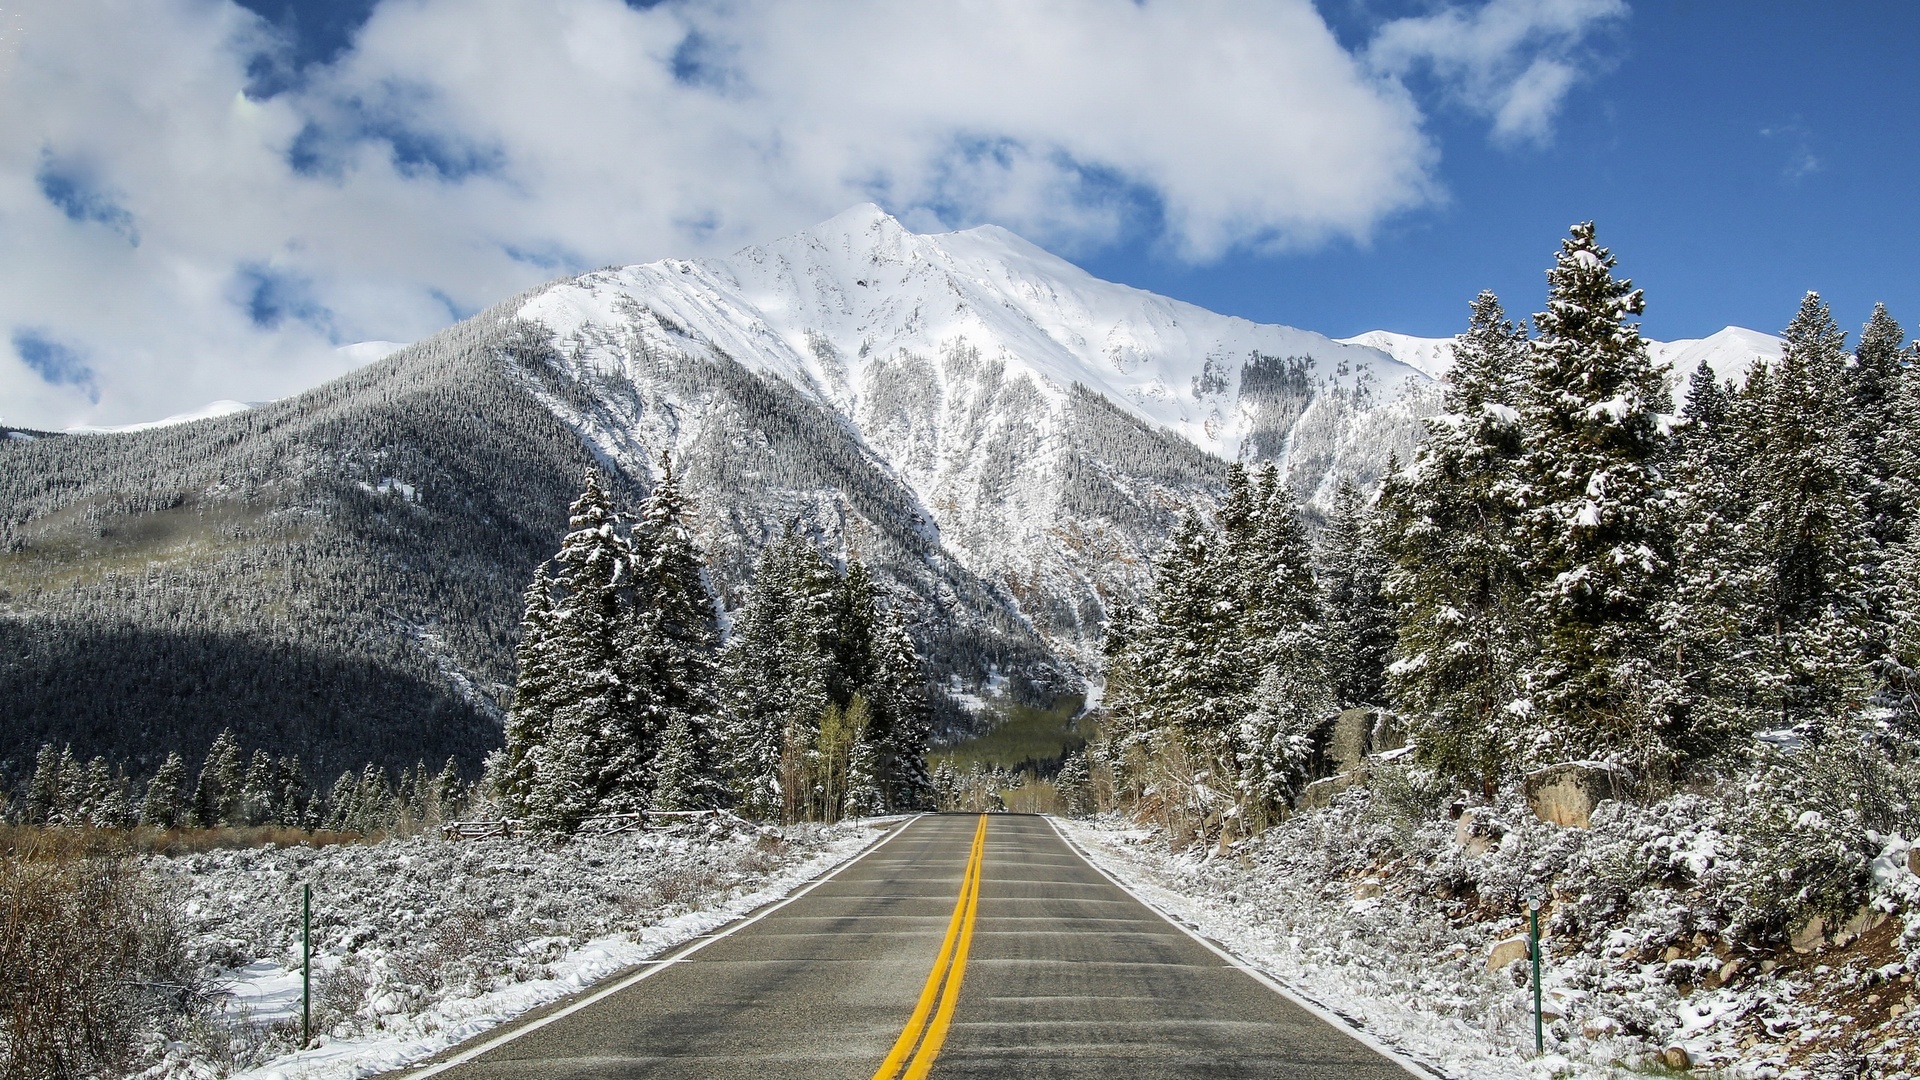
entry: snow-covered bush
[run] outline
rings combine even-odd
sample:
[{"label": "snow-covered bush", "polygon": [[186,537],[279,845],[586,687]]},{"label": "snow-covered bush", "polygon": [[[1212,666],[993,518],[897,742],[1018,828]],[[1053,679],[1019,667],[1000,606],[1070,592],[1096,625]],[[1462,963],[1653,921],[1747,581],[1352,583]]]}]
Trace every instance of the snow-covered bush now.
[{"label": "snow-covered bush", "polygon": [[0,994],[0,1076],[8,1080],[60,1080],[114,1073],[134,1057],[140,1038],[149,1031],[181,1031],[205,1002],[203,974],[186,949],[186,934],[176,907],[126,859],[75,854],[43,848],[0,854]]}]

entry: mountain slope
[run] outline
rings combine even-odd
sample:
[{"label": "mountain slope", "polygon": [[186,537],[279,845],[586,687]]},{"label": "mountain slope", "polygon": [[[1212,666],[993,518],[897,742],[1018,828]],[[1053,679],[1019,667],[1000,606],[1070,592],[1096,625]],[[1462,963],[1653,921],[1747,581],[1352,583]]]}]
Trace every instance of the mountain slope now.
[{"label": "mountain slope", "polygon": [[[1719,379],[1744,383],[1746,372],[1756,360],[1769,364],[1780,357],[1785,343],[1776,336],[1731,325],[1705,338],[1647,342],[1649,355],[1655,366],[1667,370],[1676,408],[1683,403],[1692,377],[1703,365]],[[1453,361],[1454,338],[1422,338],[1377,329],[1340,341],[1378,349],[1434,378],[1443,380]]]},{"label": "mountain slope", "polygon": [[309,393],[235,414],[142,431],[0,441],[0,712],[7,714],[0,769],[17,774],[41,739],[72,739],[81,754],[131,755],[148,768],[169,748],[198,754],[221,726],[329,772],[370,757],[392,764],[456,754],[471,766],[493,744],[508,691],[521,588],[564,531],[566,505],[589,465],[603,471],[618,502],[636,503],[667,452],[683,476],[724,604],[738,606],[760,546],[795,527],[836,554],[871,561],[907,616],[937,683],[955,691],[942,716],[951,731],[971,722],[958,703],[1001,681],[1031,700],[1070,690],[1094,667],[1107,610],[1141,594],[1153,555],[1181,509],[1220,490],[1229,458],[1280,460],[1305,495],[1323,498],[1339,476],[1371,481],[1392,451],[1408,456],[1437,397],[1432,380],[1378,352],[1283,327],[1262,326],[1099,280],[997,228],[921,237],[867,206],[812,229],[724,260],[662,262],[593,273],[547,285]]}]

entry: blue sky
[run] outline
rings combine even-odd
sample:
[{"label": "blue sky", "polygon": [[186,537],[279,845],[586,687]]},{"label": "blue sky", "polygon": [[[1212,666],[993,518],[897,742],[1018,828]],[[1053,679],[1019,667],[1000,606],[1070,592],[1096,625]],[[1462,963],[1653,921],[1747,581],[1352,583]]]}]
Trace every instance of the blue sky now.
[{"label": "blue sky", "polygon": [[1650,300],[1644,329],[1658,339],[1701,336],[1729,324],[1777,331],[1806,289],[1820,289],[1851,328],[1881,299],[1897,317],[1920,324],[1920,281],[1911,258],[1920,84],[1905,48],[1920,37],[1920,8],[1910,3],[1799,4],[1625,0],[963,0],[931,6],[860,0],[797,4],[774,0],[151,0],[127,9],[102,0],[0,8],[0,420],[43,427],[144,421],[221,399],[262,400],[306,389],[359,363],[356,340],[414,340],[537,282],[606,264],[719,254],[795,231],[870,198],[922,231],[1000,223],[1104,276],[1247,317],[1346,336],[1376,327],[1435,337],[1459,330],[1473,294],[1492,287],[1518,315],[1540,305],[1544,269],[1568,223],[1591,218]]},{"label": "blue sky", "polygon": [[[1776,333],[1792,316],[1804,291],[1820,290],[1847,328],[1856,331],[1879,301],[1912,330],[1920,321],[1920,78],[1912,47],[1920,38],[1920,4],[1859,2],[1825,5],[1674,0],[1636,3],[1629,18],[1590,41],[1598,75],[1568,96],[1548,144],[1497,145],[1476,117],[1441,105],[1428,114],[1443,155],[1437,174],[1448,195],[1443,203],[1393,216],[1368,243],[1336,242],[1316,251],[1269,257],[1241,254],[1198,267],[1118,248],[1079,261],[1102,275],[1258,320],[1288,323],[1343,336],[1378,327],[1426,336],[1448,335],[1464,327],[1468,302],[1479,288],[1492,288],[1515,314],[1537,309],[1557,240],[1571,222],[1590,218],[1649,300],[1644,332],[1661,340],[1703,336],[1731,323]],[[1354,32],[1353,5],[1328,4],[1337,28]]]}]

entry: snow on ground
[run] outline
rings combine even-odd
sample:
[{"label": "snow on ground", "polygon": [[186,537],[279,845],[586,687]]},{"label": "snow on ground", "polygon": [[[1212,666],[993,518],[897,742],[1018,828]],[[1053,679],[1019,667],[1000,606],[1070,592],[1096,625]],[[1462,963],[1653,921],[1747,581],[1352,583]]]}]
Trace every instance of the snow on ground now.
[{"label": "snow on ground", "polygon": [[[152,1080],[236,1076],[265,1080],[338,1080],[366,1076],[417,1061],[721,926],[845,862],[877,840],[890,818],[828,826],[576,838],[563,846],[529,838],[449,841],[424,836],[362,845],[247,849],[145,859],[146,869],[185,911],[197,950],[221,967],[225,996],[199,1036],[153,1049]],[[313,885],[313,1007],[317,1047],[299,1052],[301,885]]]},{"label": "snow on ground", "polygon": [[[1693,1068],[1736,1080],[1920,1075],[1920,1022],[1913,981],[1920,970],[1920,933],[1904,933],[1905,915],[1920,898],[1920,879],[1909,867],[1907,840],[1879,837],[1872,912],[1833,942],[1759,951],[1739,944],[1737,892],[1745,858],[1718,805],[1698,795],[1680,795],[1649,805],[1602,803],[1589,830],[1562,828],[1535,820],[1522,803],[1468,811],[1464,826],[1446,816],[1394,821],[1361,790],[1340,796],[1330,808],[1298,815],[1227,852],[1170,851],[1165,834],[1113,818],[1060,824],[1094,861],[1164,912],[1222,944],[1278,981],[1440,1073],[1457,1078],[1620,1077],[1662,1072],[1662,1055],[1681,1053]],[[1546,1056],[1534,1057],[1531,986],[1524,957],[1525,899],[1544,897]]]}]

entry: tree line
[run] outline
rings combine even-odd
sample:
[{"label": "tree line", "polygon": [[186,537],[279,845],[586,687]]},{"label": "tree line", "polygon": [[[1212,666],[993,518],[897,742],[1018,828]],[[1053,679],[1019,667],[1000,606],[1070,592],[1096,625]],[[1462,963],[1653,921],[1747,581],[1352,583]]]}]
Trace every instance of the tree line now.
[{"label": "tree line", "polygon": [[1920,533],[1912,527],[1920,484],[1920,353],[1879,306],[1850,353],[1825,301],[1809,293],[1785,331],[1783,356],[1724,383],[1705,367],[1693,374],[1679,411],[1634,322],[1645,302],[1587,223],[1573,227],[1549,272],[1546,310],[1516,325],[1491,293],[1480,294],[1457,344],[1442,407],[1410,464],[1391,466],[1372,504],[1345,487],[1315,549],[1290,489],[1273,470],[1235,470],[1216,514],[1187,513],[1158,562],[1149,602],[1114,619],[1108,636],[1107,736],[1094,755],[1125,800],[1180,800],[1198,817],[1252,827],[1286,811],[1308,777],[1314,730],[1341,707],[1379,708],[1399,718],[1419,763],[1449,784],[1488,796],[1546,765],[1583,761],[1667,790],[1704,770],[1767,768],[1801,786],[1836,761],[1855,774],[1847,789],[1880,806],[1879,827],[1902,805],[1889,788],[1913,758],[1920,646]]},{"label": "tree line", "polygon": [[593,475],[570,508],[569,531],[554,559],[539,569],[527,591],[516,688],[503,749],[488,760],[490,782],[508,812],[543,830],[568,833],[588,817],[615,813],[731,807],[753,816],[786,820],[827,820],[921,806],[930,787],[924,760],[930,720],[921,660],[870,571],[856,559],[840,570],[792,528],[762,550],[746,600],[723,644],[716,601],[672,465],[663,455],[661,475],[630,526],[614,511]]},{"label": "tree line", "polygon": [[299,759],[255,749],[249,757],[231,730],[219,733],[196,774],[178,751],[170,752],[152,776],[140,778],[98,756],[83,764],[69,745],[42,744],[26,788],[9,806],[8,818],[18,824],[70,828],[129,829],[139,827],[162,829],[276,828],[370,834],[458,817],[475,791],[463,781],[452,758],[435,774],[422,762],[401,771],[397,779],[373,764],[342,772],[329,790],[310,787]]}]

